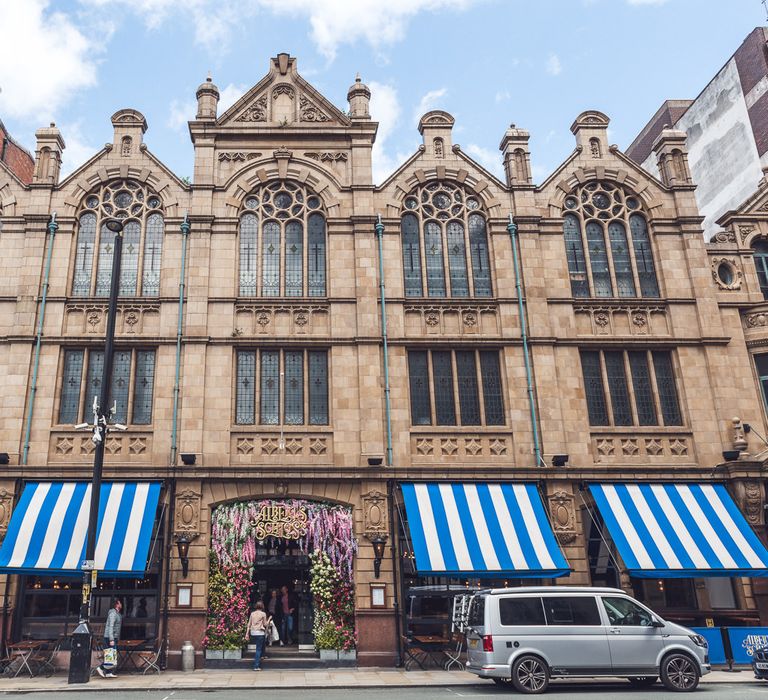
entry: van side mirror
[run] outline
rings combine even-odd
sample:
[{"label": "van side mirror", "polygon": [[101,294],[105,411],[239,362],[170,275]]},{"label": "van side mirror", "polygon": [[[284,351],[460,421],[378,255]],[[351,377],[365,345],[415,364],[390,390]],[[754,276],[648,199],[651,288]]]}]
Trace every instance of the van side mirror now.
[{"label": "van side mirror", "polygon": [[651,626],[655,628],[662,628],[666,625],[663,622],[658,619],[654,617],[652,620]]}]

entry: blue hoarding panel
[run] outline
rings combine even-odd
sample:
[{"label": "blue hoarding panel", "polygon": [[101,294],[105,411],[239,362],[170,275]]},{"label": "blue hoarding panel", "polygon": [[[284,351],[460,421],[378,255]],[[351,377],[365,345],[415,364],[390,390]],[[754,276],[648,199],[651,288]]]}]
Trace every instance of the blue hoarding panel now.
[{"label": "blue hoarding panel", "polygon": [[690,629],[696,633],[701,635],[707,640],[709,647],[709,656],[711,664],[726,664],[726,656],[720,627],[691,627]]},{"label": "blue hoarding panel", "polygon": [[768,627],[733,627],[728,629],[728,634],[732,649],[735,664],[751,664],[754,649],[759,647],[768,646]]}]

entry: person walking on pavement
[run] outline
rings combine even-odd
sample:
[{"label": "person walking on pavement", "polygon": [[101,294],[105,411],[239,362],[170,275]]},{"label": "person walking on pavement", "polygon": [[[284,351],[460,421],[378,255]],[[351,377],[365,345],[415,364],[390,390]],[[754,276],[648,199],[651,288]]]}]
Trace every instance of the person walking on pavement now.
[{"label": "person walking on pavement", "polygon": [[[121,609],[122,611],[122,603],[120,599],[115,599],[107,615],[104,631],[104,649],[112,648],[115,649],[115,660],[116,658],[116,651],[120,636],[122,620]],[[103,663],[95,669],[101,677],[106,677],[113,678],[117,676],[114,672],[116,664],[107,666]]]},{"label": "person walking on pavement", "polygon": [[270,618],[265,614],[263,602],[259,601],[255,605],[255,610],[251,613],[246,630],[246,640],[255,646],[255,652],[253,666],[253,671],[261,671],[261,660],[264,649],[265,640]]}]

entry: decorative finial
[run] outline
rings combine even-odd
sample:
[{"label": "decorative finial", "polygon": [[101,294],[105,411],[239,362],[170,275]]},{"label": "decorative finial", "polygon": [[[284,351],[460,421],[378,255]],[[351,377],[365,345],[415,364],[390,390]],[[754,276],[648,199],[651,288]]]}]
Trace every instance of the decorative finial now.
[{"label": "decorative finial", "polygon": [[209,69],[208,74],[206,80],[208,82],[212,82],[212,75],[210,70]]},{"label": "decorative finial", "polygon": [[356,83],[360,83],[361,81],[361,77],[359,72],[357,72],[356,75],[355,81]]}]

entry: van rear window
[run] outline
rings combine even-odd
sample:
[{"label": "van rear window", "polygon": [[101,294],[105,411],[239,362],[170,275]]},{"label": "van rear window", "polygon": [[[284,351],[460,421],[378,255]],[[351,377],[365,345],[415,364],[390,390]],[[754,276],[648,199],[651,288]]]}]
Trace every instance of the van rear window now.
[{"label": "van rear window", "polygon": [[477,595],[472,598],[467,621],[468,625],[474,627],[483,627],[485,624],[485,606],[486,596],[482,595]]},{"label": "van rear window", "polygon": [[600,625],[601,622],[595,598],[590,596],[554,596],[543,598],[547,622],[550,625]]},{"label": "van rear window", "polygon": [[545,625],[545,616],[541,598],[536,597],[534,598],[499,598],[499,611],[501,624],[505,626]]}]

